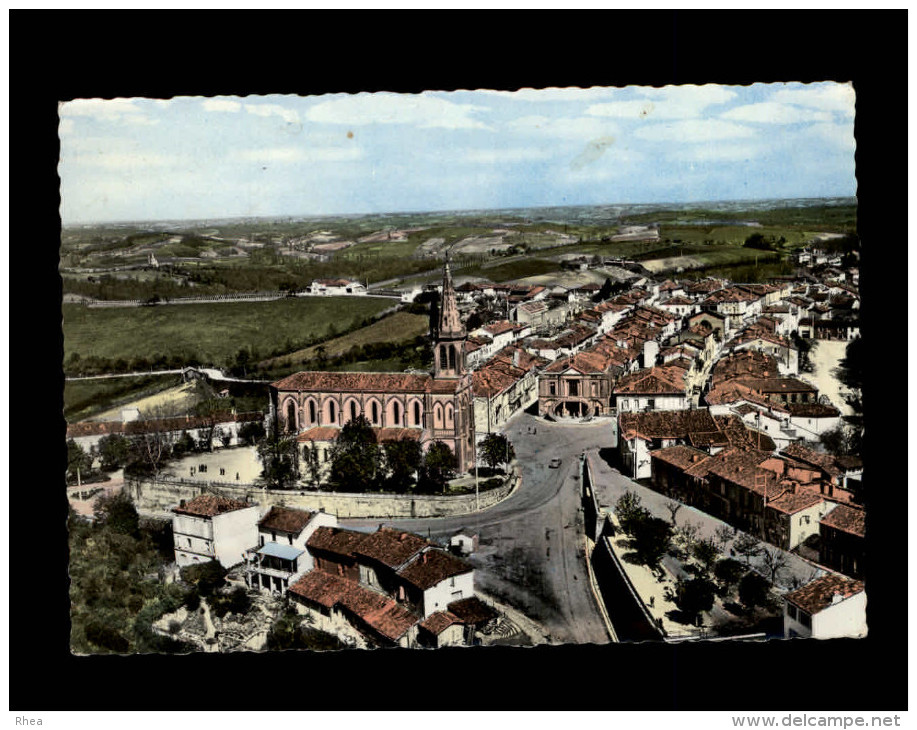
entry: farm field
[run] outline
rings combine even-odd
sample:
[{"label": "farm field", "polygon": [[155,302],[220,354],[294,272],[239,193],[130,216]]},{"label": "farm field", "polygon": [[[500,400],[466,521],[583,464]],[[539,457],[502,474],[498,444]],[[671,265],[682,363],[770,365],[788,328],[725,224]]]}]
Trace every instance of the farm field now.
[{"label": "farm field", "polygon": [[[425,315],[413,314],[406,312],[397,312],[365,327],[322,343],[326,357],[331,358],[341,355],[353,347],[385,342],[392,343],[400,343],[425,334],[429,331],[429,317]],[[287,361],[293,364],[311,360],[317,356],[320,345],[316,345],[262,361],[259,365],[265,369],[277,366],[280,362]]]},{"label": "farm field", "polygon": [[75,352],[83,359],[90,357],[129,360],[135,358],[180,357],[206,365],[223,366],[242,348],[248,348],[251,352],[265,354],[294,349],[297,343],[305,343],[327,334],[332,326],[339,331],[348,329],[392,306],[391,300],[351,297],[324,297],[320,298],[290,298],[267,302],[249,302],[127,308],[93,308],[66,304],[62,306],[65,360],[69,360]]},{"label": "farm field", "polygon": [[64,417],[69,422],[97,418],[104,409],[124,407],[135,400],[152,396],[179,386],[181,382],[181,375],[149,375],[140,377],[91,380],[65,381],[63,397],[64,401]]}]

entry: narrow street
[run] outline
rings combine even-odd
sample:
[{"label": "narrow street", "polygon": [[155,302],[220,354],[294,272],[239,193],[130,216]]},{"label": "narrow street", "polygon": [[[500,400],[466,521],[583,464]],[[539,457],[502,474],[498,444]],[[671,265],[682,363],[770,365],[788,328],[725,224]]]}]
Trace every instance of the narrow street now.
[{"label": "narrow street", "polygon": [[[513,443],[522,477],[521,486],[503,502],[479,513],[458,517],[393,521],[388,524],[436,539],[445,539],[464,527],[479,534],[479,549],[469,558],[476,568],[476,583],[483,592],[516,608],[544,627],[555,643],[608,643],[610,639],[591,588],[585,562],[583,522],[580,504],[579,458],[582,451],[607,447],[612,437],[612,423],[604,418],[582,424],[550,422],[524,413],[510,420],[504,432]],[[376,529],[379,520],[346,520],[344,526],[360,529]],[[548,463],[554,458],[562,459],[559,468],[551,468]]]}]

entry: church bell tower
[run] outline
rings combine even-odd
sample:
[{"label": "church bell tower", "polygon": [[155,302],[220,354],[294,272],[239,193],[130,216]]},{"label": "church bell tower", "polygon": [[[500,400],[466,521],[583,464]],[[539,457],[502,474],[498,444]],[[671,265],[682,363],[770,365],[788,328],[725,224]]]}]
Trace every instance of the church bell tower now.
[{"label": "church bell tower", "polygon": [[448,255],[445,261],[440,311],[434,337],[434,378],[461,378],[465,373],[465,343],[467,335],[459,315],[450,269]]}]

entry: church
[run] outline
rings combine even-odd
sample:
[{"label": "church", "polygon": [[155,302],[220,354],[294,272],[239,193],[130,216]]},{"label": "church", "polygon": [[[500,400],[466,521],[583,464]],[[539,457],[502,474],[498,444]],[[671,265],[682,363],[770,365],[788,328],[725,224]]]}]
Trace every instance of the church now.
[{"label": "church", "polygon": [[270,385],[273,415],[279,428],[288,433],[295,433],[300,444],[318,445],[326,458],[328,449],[344,424],[363,415],[374,428],[378,441],[407,438],[419,440],[425,451],[435,441],[443,442],[451,448],[457,459],[457,472],[471,472],[475,463],[475,446],[472,377],[466,366],[466,330],[460,319],[448,259],[445,263],[440,307],[437,317],[431,318],[434,361],[433,373],[324,372],[308,371],[295,373]]}]

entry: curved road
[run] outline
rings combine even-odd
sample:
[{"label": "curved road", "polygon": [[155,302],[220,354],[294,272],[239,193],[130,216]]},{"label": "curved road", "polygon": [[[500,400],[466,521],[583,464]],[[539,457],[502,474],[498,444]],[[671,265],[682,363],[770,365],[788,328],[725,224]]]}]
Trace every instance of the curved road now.
[{"label": "curved road", "polygon": [[[580,505],[579,456],[586,449],[603,448],[611,444],[611,422],[601,419],[585,424],[561,424],[522,414],[509,421],[504,432],[513,443],[522,479],[521,484],[505,501],[478,513],[455,517],[390,521],[386,524],[443,541],[462,527],[479,534],[479,548],[470,558],[476,569],[476,583],[482,591],[513,606],[544,627],[554,641],[560,643],[608,643],[609,637],[591,589],[585,562],[583,519]],[[375,529],[380,520],[344,520],[341,524],[358,529]],[[549,468],[548,463],[555,457],[563,460],[559,468]]]}]

